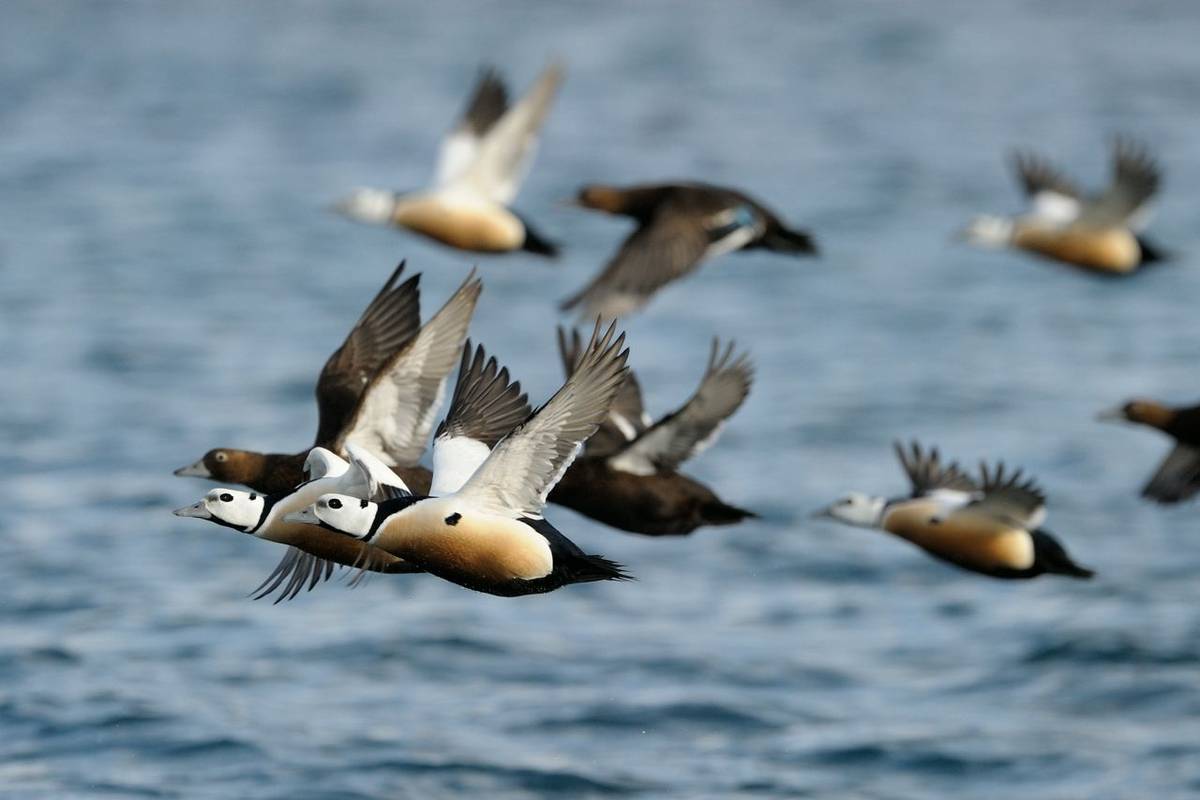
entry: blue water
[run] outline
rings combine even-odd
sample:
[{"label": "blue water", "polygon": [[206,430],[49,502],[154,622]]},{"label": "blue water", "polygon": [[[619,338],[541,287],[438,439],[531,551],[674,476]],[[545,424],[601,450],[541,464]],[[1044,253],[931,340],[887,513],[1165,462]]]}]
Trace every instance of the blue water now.
[{"label": "blue water", "polygon": [[[19,798],[730,798],[1182,798],[1200,795],[1200,539],[1195,505],[1164,509],[1140,503],[1136,491],[1168,446],[1153,432],[1098,425],[1093,413],[1137,393],[1186,402],[1196,399],[1200,154],[1200,5],[1176,2],[869,3],[482,3],[6,3],[0,11],[0,563],[0,796]],[[641,580],[512,600],[477,595],[431,578],[378,578],[353,592],[336,583],[277,607],[244,598],[278,559],[277,548],[169,514],[209,487],[169,475],[213,445],[296,451],[316,428],[311,387],[321,363],[400,257],[422,272],[428,314],[477,262],[487,285],[473,329],[541,400],[558,385],[553,303],[582,284],[626,233],[626,223],[555,204],[583,182],[696,177],[743,187],[818,235],[825,256],[811,262],[756,254],[727,257],[664,293],[628,329],[652,412],[670,411],[696,385],[712,334],[734,337],[752,351],[760,370],[748,403],[691,471],[764,519],[679,540],[645,540],[609,530],[560,508],[550,518],[580,544],[627,564]],[[571,69],[519,208],[568,246],[557,266],[528,257],[468,257],[396,232],[353,225],[323,208],[354,185],[419,186],[479,64],[495,62],[523,89],[553,53]],[[1007,584],[957,572],[879,534],[809,522],[807,513],[847,490],[902,491],[889,442],[914,435],[964,459],[1004,458],[1037,474],[1051,496],[1049,525],[1099,578]],[[1033,145],[1092,185],[1105,179],[1109,138],[1121,130],[1143,137],[1162,157],[1167,183],[1152,234],[1179,259],[1132,281],[1101,281],[1016,255],[968,251],[949,239],[973,212],[1019,207],[1005,152]]]}]

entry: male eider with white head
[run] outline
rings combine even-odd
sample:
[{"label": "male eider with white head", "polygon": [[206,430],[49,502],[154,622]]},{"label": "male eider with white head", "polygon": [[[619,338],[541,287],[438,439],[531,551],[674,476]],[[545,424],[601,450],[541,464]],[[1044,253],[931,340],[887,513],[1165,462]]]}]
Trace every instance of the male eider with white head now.
[{"label": "male eider with white head", "polygon": [[761,249],[798,256],[814,255],[818,251],[812,237],[806,232],[788,227],[768,208],[737,190],[695,182],[618,187],[595,185],[583,186],[575,200],[579,206],[635,219],[637,226],[604,268],[583,290],[562,302],[561,310],[576,310],[584,317],[616,318],[639,310],[659,289],[695,271],[703,261],[738,250]]},{"label": "male eider with white head", "polygon": [[502,596],[517,596],[548,592],[573,583],[627,579],[620,566],[602,557],[585,553],[541,516],[547,495],[577,454],[583,442],[603,420],[624,379],[628,350],[623,350],[624,334],[614,339],[615,325],[602,332],[598,325],[573,374],[547,403],[522,422],[474,468],[482,451],[464,430],[463,421],[490,413],[475,391],[460,392],[434,442],[435,486],[442,472],[471,475],[457,491],[438,497],[408,496],[378,504],[342,495],[326,494],[307,510],[289,516],[292,520],[314,522],[367,542],[447,580],[476,591]]},{"label": "male eider with white head", "polygon": [[1035,155],[1020,152],[1013,161],[1023,189],[1030,202],[1030,210],[1018,217],[982,216],[975,218],[960,236],[971,244],[987,248],[1016,248],[1104,275],[1128,275],[1146,264],[1162,260],[1165,256],[1140,233],[1149,219],[1149,207],[1161,184],[1160,170],[1145,147],[1125,138],[1118,138],[1114,146],[1112,183],[1103,193],[1087,197],[1059,171]]},{"label": "male eider with white head", "polygon": [[1172,438],[1175,444],[1155,473],[1142,489],[1142,496],[1164,504],[1176,503],[1190,498],[1200,491],[1200,405],[1188,407],[1173,407],[1151,399],[1137,399],[1099,415],[1099,419],[1106,421],[1123,421],[1147,426],[1161,431]]},{"label": "male eider with white head", "polygon": [[336,566],[355,567],[365,572],[408,573],[421,571],[401,559],[363,542],[336,535],[312,525],[284,520],[287,514],[307,507],[324,493],[337,492],[357,496],[368,496],[381,501],[404,491],[404,485],[388,467],[364,449],[351,444],[349,448],[353,459],[350,464],[324,448],[312,448],[305,465],[310,479],[287,494],[274,496],[222,487],[211,490],[197,503],[175,510],[175,516],[199,518],[260,539],[288,545],[288,551],[272,573],[251,593],[256,600],[280,589],[278,601],[295,597],[307,583],[308,590],[331,576]]},{"label": "male eider with white head", "polygon": [[[648,535],[686,535],[701,526],[732,525],[756,514],[725,503],[705,485],[679,472],[680,466],[716,441],[726,420],[735,413],[748,395],[753,378],[753,367],[746,353],[735,355],[733,342],[723,346],[714,338],[708,364],[698,388],[682,407],[653,423],[644,410],[640,387],[632,369],[603,423],[549,495],[549,500],[621,530]],[[579,332],[572,330],[569,337],[559,328],[559,346],[567,376],[572,373],[582,351]]]},{"label": "male eider with white head", "polygon": [[[355,442],[382,456],[410,488],[427,492],[431,473],[417,463],[425,449],[446,381],[457,359],[482,287],[473,272],[437,313],[421,327],[417,275],[396,287],[403,262],[364,312],[341,346],[327,359],[316,386],[319,419],[315,445],[341,454],[348,443]],[[304,480],[302,468],[310,450],[292,454],[268,454],[230,448],[216,448],[192,465],[178,469],[175,475],[207,478],[223,483],[237,483],[270,495],[284,495]]]},{"label": "male eider with white head", "polygon": [[908,497],[890,499],[853,492],[814,515],[829,518],[851,525],[884,530],[923,549],[932,556],[969,571],[1001,579],[1030,579],[1047,573],[1082,579],[1092,578],[1094,572],[1075,563],[1055,537],[1041,528],[1045,518],[1045,497],[1032,480],[1023,480],[1021,470],[1007,474],[1002,463],[991,469],[982,463],[978,482],[953,463],[943,466],[935,449],[925,454],[915,442],[909,451],[897,443],[896,451],[913,489]]},{"label": "male eider with white head", "polygon": [[494,253],[522,250],[545,256],[555,256],[558,248],[533,230],[527,221],[510,208],[531,165],[541,128],[564,75],[562,65],[554,63],[547,67],[527,95],[510,108],[507,89],[493,70],[484,70],[461,120],[442,142],[431,189],[405,193],[362,187],[336,205],[336,210],[357,221],[404,228],[460,250]]}]

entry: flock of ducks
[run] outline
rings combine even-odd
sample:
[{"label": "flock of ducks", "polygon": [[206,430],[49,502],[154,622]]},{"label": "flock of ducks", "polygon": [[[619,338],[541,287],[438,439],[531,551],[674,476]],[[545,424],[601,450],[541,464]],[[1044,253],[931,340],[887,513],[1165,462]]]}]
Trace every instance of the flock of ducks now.
[{"label": "flock of ducks", "polygon": [[[625,186],[584,185],[572,202],[580,207],[631,218],[637,225],[597,276],[559,307],[596,322],[589,337],[560,326],[557,339],[566,377],[560,389],[535,410],[507,369],[466,336],[483,287],[474,270],[433,316],[421,324],[419,274],[402,281],[405,263],[399,265],[319,372],[316,388],[319,419],[313,445],[285,455],[219,447],[175,473],[247,488],[214,488],[196,503],[175,511],[285,546],[283,558],[252,595],[288,600],[346,567],[357,569],[352,584],[370,573],[428,573],[472,590],[506,597],[542,593],[573,583],[629,579],[623,566],[580,549],[543,515],[547,503],[566,506],[616,529],[647,535],[685,535],[703,526],[735,524],[756,514],[722,501],[710,488],[679,471],[686,462],[713,442],[750,392],[754,376],[752,360],[733,343],[714,340],[697,390],[677,409],[655,421],[647,413],[616,319],[642,309],[659,290],[695,271],[705,261],[734,251],[759,248],[792,255],[816,255],[816,241],[741,191],[695,182]],[[495,71],[482,72],[462,117],[442,143],[431,188],[404,193],[361,187],[335,206],[357,221],[403,228],[460,250],[488,253],[526,252],[554,258],[559,248],[512,207],[535,152],[539,133],[564,77],[563,67],[554,62],[515,105]],[[976,475],[915,443],[894,446],[911,491],[898,499],[853,492],[814,516],[888,532],[959,568],[996,578],[1025,579],[1045,574],[1091,578],[1044,526],[1045,495],[1022,471],[982,462]],[[975,245],[1018,249],[1100,274],[1124,276],[1165,257],[1142,233],[1161,175],[1145,148],[1126,138],[1115,142],[1112,183],[1102,194],[1084,195],[1056,168],[1032,154],[1018,154],[1014,163],[1031,207],[1019,217],[978,216],[961,235]],[[1200,407],[1177,409],[1139,399],[1103,416],[1158,427],[1177,443],[1143,493],[1159,502],[1178,502],[1200,491]],[[458,375],[446,414],[433,429],[451,373]],[[431,470],[420,464],[432,435]]]}]

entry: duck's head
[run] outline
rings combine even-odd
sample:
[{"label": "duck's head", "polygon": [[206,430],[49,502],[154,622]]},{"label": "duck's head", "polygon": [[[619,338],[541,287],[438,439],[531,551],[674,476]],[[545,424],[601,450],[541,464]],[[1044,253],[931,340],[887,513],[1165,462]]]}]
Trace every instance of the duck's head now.
[{"label": "duck's head", "polygon": [[1142,399],[1134,399],[1116,408],[1101,412],[1096,419],[1103,421],[1122,421],[1146,425],[1164,430],[1174,421],[1176,414],[1174,410],[1154,400]]},{"label": "duck's head", "polygon": [[226,488],[218,488],[209,492],[205,497],[195,504],[178,509],[173,512],[176,516],[205,519],[249,533],[254,529],[262,518],[267,499],[261,494]]},{"label": "duck's head", "polygon": [[1011,241],[1013,233],[1013,221],[1004,217],[992,215],[982,215],[976,217],[962,230],[958,234],[956,238],[978,247],[991,248],[1002,248],[1008,246]]},{"label": "duck's head", "polygon": [[208,451],[199,461],[174,471],[175,476],[198,477],[223,482],[245,484],[252,483],[261,476],[265,466],[265,456],[260,453],[229,448],[220,448]]},{"label": "duck's head", "polygon": [[359,539],[364,539],[370,537],[377,510],[377,504],[347,495],[331,493],[321,496],[314,504],[303,510],[291,513],[283,517],[285,521],[312,524]]},{"label": "duck's head", "polygon": [[584,185],[575,196],[574,203],[580,206],[610,213],[621,213],[625,206],[624,192],[615,187],[596,184]]},{"label": "duck's head", "polygon": [[859,492],[851,492],[825,508],[814,513],[813,518],[830,518],[853,526],[871,528],[879,527],[886,504],[886,498],[872,496]]},{"label": "duck's head", "polygon": [[354,190],[351,194],[335,203],[333,210],[353,220],[366,223],[383,224],[390,222],[394,215],[399,197],[391,191],[362,187]]}]

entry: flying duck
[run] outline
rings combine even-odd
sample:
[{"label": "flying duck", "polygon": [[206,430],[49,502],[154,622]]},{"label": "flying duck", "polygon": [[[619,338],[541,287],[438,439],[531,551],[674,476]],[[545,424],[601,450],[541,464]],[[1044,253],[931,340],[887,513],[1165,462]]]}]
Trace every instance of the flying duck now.
[{"label": "flying duck", "polygon": [[561,310],[578,309],[581,316],[615,318],[637,311],[662,287],[691,273],[705,260],[738,250],[758,248],[796,255],[813,255],[818,251],[810,234],[786,227],[777,216],[755,200],[735,190],[699,183],[637,185],[625,188],[597,185],[584,186],[574,202],[583,207],[633,218],[638,224],[606,266],[583,290],[562,302]]},{"label": "flying duck", "polygon": [[360,568],[361,572],[410,573],[423,571],[398,558],[361,541],[335,535],[316,526],[286,521],[286,514],[305,508],[326,492],[339,492],[351,495],[369,495],[374,499],[383,500],[406,491],[402,482],[386,465],[363,448],[350,443],[351,465],[325,448],[313,448],[306,460],[305,470],[312,477],[284,496],[271,496],[224,487],[211,490],[198,503],[175,510],[174,515],[209,520],[221,526],[265,540],[288,545],[288,551],[277,567],[251,594],[257,600],[280,588],[278,601],[295,598],[307,582],[309,591],[318,583],[329,578],[337,565]]},{"label": "flying duck", "polygon": [[1058,574],[1081,579],[1091,578],[1095,573],[1075,563],[1055,537],[1041,528],[1045,518],[1045,496],[1032,480],[1022,480],[1022,470],[1007,473],[1002,462],[992,469],[982,462],[978,482],[963,472],[955,462],[942,466],[936,448],[925,454],[915,442],[908,452],[898,443],[894,447],[913,488],[909,496],[891,500],[859,493],[849,494],[815,515],[862,527],[882,529],[916,545],[934,557],[973,572],[1001,579],[1028,579],[1044,574]]},{"label": "flying duck", "polygon": [[1180,408],[1170,407],[1153,400],[1140,399],[1131,401],[1118,408],[1103,413],[1098,417],[1102,420],[1126,421],[1155,428],[1171,436],[1176,444],[1142,490],[1142,496],[1164,504],[1176,503],[1190,498],[1200,490],[1200,405]]},{"label": "flying duck", "polygon": [[[417,464],[425,448],[448,375],[453,368],[482,287],[473,271],[446,303],[424,326],[420,326],[418,275],[396,286],[404,266],[402,262],[362,315],[341,346],[327,359],[316,386],[319,420],[315,445],[340,454],[353,441],[384,457],[409,486],[421,491],[429,490],[430,472]],[[223,483],[238,483],[267,495],[285,495],[304,479],[302,468],[310,450],[292,454],[267,454],[230,448],[211,449],[200,461],[175,471],[175,475],[207,478]]]},{"label": "flying duck", "polygon": [[572,583],[628,579],[621,566],[600,556],[586,554],[541,515],[547,496],[583,444],[604,418],[625,377],[624,334],[614,340],[615,324],[602,333],[599,323],[575,371],[549,401],[519,424],[478,462],[485,448],[471,440],[472,420],[489,415],[485,393],[463,389],[440,428],[434,444],[435,485],[439,485],[441,472],[470,476],[456,491],[437,497],[413,495],[379,503],[328,493],[307,509],[288,516],[291,520],[317,523],[367,542],[435,575],[475,591],[502,596],[517,596],[548,592]]},{"label": "flying duck", "polygon": [[1126,138],[1118,138],[1114,144],[1112,184],[1101,194],[1086,196],[1061,172],[1038,156],[1028,153],[1016,153],[1014,164],[1021,186],[1030,202],[1029,210],[1019,217],[981,216],[974,219],[961,235],[968,243],[987,248],[1016,248],[1105,275],[1126,275],[1149,263],[1164,260],[1164,255],[1140,234],[1149,219],[1149,206],[1161,183],[1159,168],[1145,147]]},{"label": "flying duck", "polygon": [[[697,390],[683,406],[652,424],[644,409],[639,384],[630,370],[606,418],[586,444],[582,456],[573,462],[549,496],[549,500],[621,530],[649,535],[689,534],[702,525],[732,525],[756,514],[724,503],[708,487],[677,471],[682,464],[715,441],[725,421],[739,408],[750,390],[754,369],[747,355],[734,356],[733,342],[723,347],[714,339],[707,368]],[[561,326],[558,331],[559,346],[567,376],[571,376],[582,349],[579,333],[572,329],[569,339]]]},{"label": "flying duck", "polygon": [[545,256],[556,256],[558,248],[535,231],[526,220],[510,208],[531,165],[541,128],[563,77],[563,66],[554,62],[546,68],[526,96],[510,107],[506,87],[493,69],[483,70],[461,120],[442,142],[431,189],[405,193],[362,187],[335,205],[336,210],[357,221],[405,228],[459,250],[494,253],[522,250]]}]

